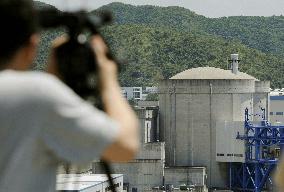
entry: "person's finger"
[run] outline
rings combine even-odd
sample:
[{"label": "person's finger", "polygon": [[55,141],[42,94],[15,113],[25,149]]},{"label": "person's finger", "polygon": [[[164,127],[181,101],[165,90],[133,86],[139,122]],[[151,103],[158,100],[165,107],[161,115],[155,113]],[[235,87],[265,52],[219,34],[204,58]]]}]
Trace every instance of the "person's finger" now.
[{"label": "person's finger", "polygon": [[47,64],[46,72],[47,72],[56,76],[61,79],[62,79],[62,77],[59,72],[58,68],[58,64],[56,59],[55,56],[55,49],[57,48],[68,41],[68,36],[64,35],[58,37],[52,41],[52,46],[51,44],[52,49],[48,59]]},{"label": "person's finger", "polygon": [[94,36],[91,40],[91,45],[93,48],[95,52],[98,57],[106,57],[106,52],[107,54],[108,49],[103,39],[99,36]]},{"label": "person's finger", "polygon": [[52,44],[52,48],[56,48],[68,41],[68,37],[65,35],[63,35],[58,37],[54,40],[53,40]]}]

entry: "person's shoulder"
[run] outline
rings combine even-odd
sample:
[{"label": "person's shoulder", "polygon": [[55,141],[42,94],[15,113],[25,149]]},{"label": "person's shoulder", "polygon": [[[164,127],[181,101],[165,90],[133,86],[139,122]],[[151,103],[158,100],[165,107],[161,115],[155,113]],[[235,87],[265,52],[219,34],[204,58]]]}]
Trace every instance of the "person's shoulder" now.
[{"label": "person's shoulder", "polygon": [[35,84],[33,88],[35,90],[36,97],[40,97],[40,100],[42,100],[45,102],[52,104],[57,104],[59,105],[65,103],[65,104],[76,103],[81,103],[82,99],[69,87],[58,78],[56,76],[43,72],[36,72],[32,71],[27,73],[28,78],[30,82],[34,82]]},{"label": "person's shoulder", "polygon": [[23,73],[24,78],[26,78],[26,80],[32,81],[36,84],[34,85],[42,85],[46,86],[50,84],[58,84],[62,85],[63,83],[56,77],[55,76],[45,72],[35,71],[28,71]]},{"label": "person's shoulder", "polygon": [[21,71],[9,70],[5,70],[0,73],[0,77],[2,82],[8,83],[10,85],[16,84],[19,85],[23,85],[23,84],[30,87],[39,85],[58,82],[59,80],[54,76],[50,74],[44,72],[36,71]]},{"label": "person's shoulder", "polygon": [[31,97],[31,98],[38,99],[36,98],[47,100],[51,99],[56,98],[59,96],[74,95],[74,92],[59,79],[55,76],[47,73],[46,72],[34,71],[29,71],[23,72],[13,71],[8,74],[6,79],[7,83],[10,87],[14,86],[16,90],[16,92],[21,92],[21,93]]},{"label": "person's shoulder", "polygon": [[69,88],[60,80],[55,76],[47,73],[46,72],[34,71],[29,71],[25,72],[20,72],[16,75],[19,80],[19,84],[20,82],[24,88],[25,87],[27,90],[36,91],[33,93],[37,94],[38,93],[42,93],[42,92],[47,95],[56,92],[56,90],[63,90],[61,89],[68,90],[69,92]]},{"label": "person's shoulder", "polygon": [[27,71],[23,72],[19,71],[8,70],[0,73],[0,89],[8,95],[21,97],[21,100],[27,101],[32,101],[42,103],[48,103],[53,104],[66,102],[73,101],[71,102],[77,101],[81,102],[79,96],[70,88],[66,85],[59,79],[55,76],[44,72],[34,71]]},{"label": "person's shoulder", "polygon": [[27,72],[26,75],[27,80],[31,82],[35,86],[31,86],[35,89],[42,95],[47,96],[56,97],[60,95],[63,96],[69,95],[73,95],[75,94],[71,88],[70,88],[58,78],[55,76],[48,73],[43,72],[31,71],[32,72]]}]

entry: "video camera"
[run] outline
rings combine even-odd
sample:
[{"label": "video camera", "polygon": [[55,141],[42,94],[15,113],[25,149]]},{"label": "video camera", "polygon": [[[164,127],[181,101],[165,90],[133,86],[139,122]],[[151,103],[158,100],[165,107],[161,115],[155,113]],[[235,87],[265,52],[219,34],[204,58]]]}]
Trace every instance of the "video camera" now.
[{"label": "video camera", "polygon": [[[55,58],[57,62],[59,74],[63,78],[62,80],[78,94],[83,98],[92,101],[98,108],[99,85],[97,71],[96,57],[88,41],[87,33],[92,35],[99,34],[99,28],[106,24],[111,22],[112,18],[110,13],[106,12],[102,12],[96,16],[94,15],[90,16],[86,11],[70,12],[63,12],[53,9],[39,10],[39,24],[42,29],[46,29],[64,27],[67,31],[68,37],[68,41],[61,45],[55,49]],[[115,60],[110,53],[106,54],[109,59]]]}]

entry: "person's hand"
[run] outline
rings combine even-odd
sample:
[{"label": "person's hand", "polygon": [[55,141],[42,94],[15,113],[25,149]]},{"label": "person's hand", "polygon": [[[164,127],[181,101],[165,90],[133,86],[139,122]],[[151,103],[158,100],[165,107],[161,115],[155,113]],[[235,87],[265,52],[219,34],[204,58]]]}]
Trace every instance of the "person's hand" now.
[{"label": "person's hand", "polygon": [[56,76],[61,79],[62,79],[62,77],[59,72],[58,69],[58,65],[57,61],[55,57],[55,49],[62,45],[63,44],[68,41],[68,37],[64,35],[55,39],[52,43],[51,49],[51,53],[48,60],[47,67],[47,72]]},{"label": "person's hand", "polygon": [[[99,72],[100,80],[103,87],[102,88],[104,87],[105,83],[106,83],[111,80],[112,82],[113,80],[117,81],[117,66],[115,62],[107,58],[106,54],[107,54],[108,49],[102,38],[98,35],[96,35],[91,38],[90,42],[91,46],[93,49],[96,56]],[[67,41],[68,41],[68,37],[64,36],[60,36],[53,41],[52,46],[51,54],[48,61],[47,72],[52,74],[56,76],[61,79],[63,79],[62,78],[58,70],[58,64],[54,53],[55,49],[62,45],[63,44]]]},{"label": "person's hand", "polygon": [[110,80],[117,80],[117,74],[118,68],[117,70],[117,65],[114,61],[107,58],[107,55],[108,49],[105,43],[101,37],[97,35],[95,36],[93,36],[90,43],[91,43],[92,49],[93,47],[97,59],[97,63],[99,67],[99,73],[101,82],[104,87],[105,82],[106,83]]}]

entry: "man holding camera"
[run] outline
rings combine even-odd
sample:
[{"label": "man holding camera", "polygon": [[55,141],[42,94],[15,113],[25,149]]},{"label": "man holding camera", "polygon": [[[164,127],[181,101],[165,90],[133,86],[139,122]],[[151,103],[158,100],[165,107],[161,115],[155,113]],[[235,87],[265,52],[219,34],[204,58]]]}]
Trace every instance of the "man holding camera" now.
[{"label": "man holding camera", "polygon": [[[101,157],[109,161],[127,161],[134,157],[138,149],[138,122],[134,113],[126,100],[122,97],[117,79],[117,68],[115,63],[106,57],[107,47],[99,36],[92,37],[91,44],[97,59],[101,84],[101,90],[102,100],[106,113],[100,111],[84,101],[69,88],[53,75],[38,72],[28,71],[34,59],[39,39],[36,29],[35,15],[31,0],[0,0],[0,18],[2,26],[0,32],[0,192],[10,192],[55,191],[56,170],[60,161],[75,163],[85,163]],[[56,61],[53,57],[51,71],[56,75]]]}]

